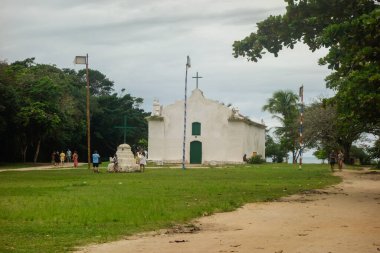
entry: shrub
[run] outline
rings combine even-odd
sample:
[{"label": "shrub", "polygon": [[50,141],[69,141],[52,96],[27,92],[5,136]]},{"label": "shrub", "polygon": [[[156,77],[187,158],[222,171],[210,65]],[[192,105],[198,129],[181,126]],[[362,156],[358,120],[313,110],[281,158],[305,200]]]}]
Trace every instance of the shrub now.
[{"label": "shrub", "polygon": [[257,155],[248,159],[247,163],[252,164],[261,164],[265,162],[264,158],[263,160],[261,155]]}]

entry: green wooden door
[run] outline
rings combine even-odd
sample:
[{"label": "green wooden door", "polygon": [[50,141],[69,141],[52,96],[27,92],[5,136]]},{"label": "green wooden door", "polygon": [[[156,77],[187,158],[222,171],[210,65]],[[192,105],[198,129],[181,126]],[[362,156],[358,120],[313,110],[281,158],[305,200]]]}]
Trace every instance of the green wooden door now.
[{"label": "green wooden door", "polygon": [[202,143],[199,141],[194,141],[190,143],[190,163],[193,164],[201,164],[202,162]]}]

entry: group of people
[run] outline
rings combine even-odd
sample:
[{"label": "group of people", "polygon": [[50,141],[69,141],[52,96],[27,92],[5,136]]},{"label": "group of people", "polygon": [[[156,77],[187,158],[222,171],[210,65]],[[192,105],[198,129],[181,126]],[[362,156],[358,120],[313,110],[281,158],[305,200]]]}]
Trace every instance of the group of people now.
[{"label": "group of people", "polygon": [[52,164],[54,164],[54,166],[58,166],[59,165],[63,167],[65,163],[65,162],[69,163],[73,162],[74,166],[74,167],[78,167],[78,159],[79,157],[77,151],[74,151],[73,154],[69,148],[66,152],[66,153],[62,150],[60,153],[58,150],[52,152],[51,157]]},{"label": "group of people", "polygon": [[332,150],[329,156],[329,159],[331,170],[333,173],[334,171],[335,164],[337,161],[338,165],[339,171],[342,171],[343,167],[344,159],[344,155],[342,151],[340,149],[337,153],[333,150]]},{"label": "group of people", "polygon": [[[66,153],[62,150],[61,152],[57,151],[53,151],[51,157],[52,165],[53,163],[55,167],[59,165],[63,167],[65,163],[65,162],[69,163],[73,162],[75,168],[78,167],[78,159],[79,157],[77,151],[74,151],[73,154],[69,148],[66,152]],[[145,151],[139,150],[136,154],[136,163],[140,165],[141,172],[144,172],[147,161],[147,152]],[[99,165],[101,162],[99,153],[98,153],[96,149],[92,155],[93,172],[94,171],[95,173],[99,173]],[[114,157],[113,156],[113,161],[115,165],[115,170],[118,170],[118,159],[116,153]]]},{"label": "group of people", "polygon": [[[137,151],[135,156],[136,164],[138,164],[140,167],[140,171],[143,172],[144,172],[146,164],[147,164],[147,151],[144,151],[140,150],[138,151]],[[112,162],[114,167],[113,168],[113,172],[119,172],[120,170],[118,162],[118,158],[116,152],[115,154],[112,158]]]}]

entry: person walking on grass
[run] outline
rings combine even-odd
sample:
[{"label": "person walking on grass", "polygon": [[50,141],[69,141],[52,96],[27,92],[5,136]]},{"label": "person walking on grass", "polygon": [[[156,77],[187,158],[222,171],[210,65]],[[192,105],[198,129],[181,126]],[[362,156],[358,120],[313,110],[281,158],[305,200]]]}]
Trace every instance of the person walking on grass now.
[{"label": "person walking on grass", "polygon": [[96,150],[95,149],[93,156],[92,154],[93,168],[94,173],[99,173],[99,168],[100,156]]},{"label": "person walking on grass", "polygon": [[78,157],[79,159],[77,152],[78,151],[74,151],[73,156],[72,154],[72,158],[74,163],[74,168],[77,168],[78,166]]},{"label": "person walking on grass", "polygon": [[333,149],[330,153],[329,158],[330,167],[332,172],[334,172],[334,166],[336,162],[336,155]]},{"label": "person walking on grass", "polygon": [[342,151],[340,149],[337,156],[338,160],[338,165],[339,171],[342,171],[344,159],[344,155]]},{"label": "person walking on grass", "polygon": [[54,150],[51,155],[51,159],[52,165],[56,166],[55,157],[56,152]]},{"label": "person walking on grass", "polygon": [[72,153],[70,149],[69,148],[66,152],[66,154],[67,162],[70,163],[72,162],[72,158],[71,160],[72,156]]},{"label": "person walking on grass", "polygon": [[55,167],[56,166],[58,166],[60,162],[60,155],[58,151],[57,150],[54,154]]},{"label": "person walking on grass", "polygon": [[66,155],[65,154],[63,150],[62,150],[59,156],[60,156],[60,165],[63,166],[64,166],[65,158]]}]

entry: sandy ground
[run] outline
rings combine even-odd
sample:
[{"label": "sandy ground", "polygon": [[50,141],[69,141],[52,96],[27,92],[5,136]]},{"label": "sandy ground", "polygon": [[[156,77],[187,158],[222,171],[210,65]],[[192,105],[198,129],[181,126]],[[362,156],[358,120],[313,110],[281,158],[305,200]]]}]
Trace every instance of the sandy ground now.
[{"label": "sandy ground", "polygon": [[343,177],[343,182],[335,186],[288,197],[275,202],[257,203],[248,204],[233,212],[216,214],[211,216],[201,218],[193,222],[194,227],[180,227],[174,230],[153,232],[126,238],[120,241],[97,245],[91,245],[81,249],[78,253],[122,253],[131,252],[168,253],[213,252],[217,253],[228,252],[252,253],[361,253],[380,252],[380,173],[364,171],[352,171],[336,172],[336,174]]},{"label": "sandy ground", "polygon": [[[60,165],[54,166],[50,164],[48,165],[40,166],[28,167],[24,168],[6,169],[0,169],[0,172],[13,171],[26,171],[43,170],[51,170],[68,169],[78,169],[73,167],[73,163],[66,163],[62,166]],[[78,166],[80,166],[84,164],[85,163],[78,163]]]}]

